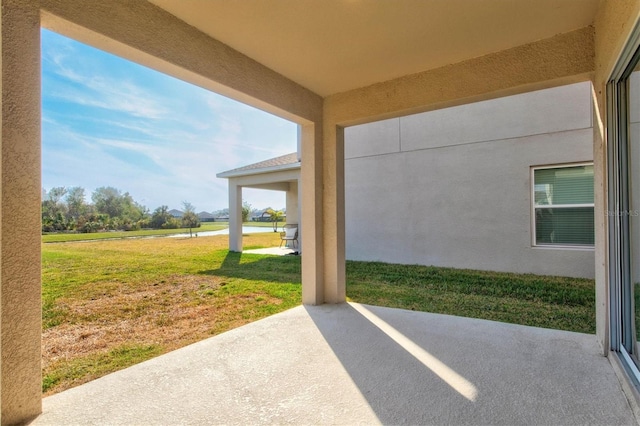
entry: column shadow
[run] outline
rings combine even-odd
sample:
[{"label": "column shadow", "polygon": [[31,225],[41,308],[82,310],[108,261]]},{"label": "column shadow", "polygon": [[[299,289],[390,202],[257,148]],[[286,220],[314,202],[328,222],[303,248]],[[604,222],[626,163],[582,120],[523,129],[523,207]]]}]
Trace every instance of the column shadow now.
[{"label": "column shadow", "polygon": [[299,256],[270,256],[246,254],[235,252],[229,252],[224,259],[219,268],[199,271],[198,274],[230,277],[234,278],[251,279],[285,283],[301,283],[301,262]]}]

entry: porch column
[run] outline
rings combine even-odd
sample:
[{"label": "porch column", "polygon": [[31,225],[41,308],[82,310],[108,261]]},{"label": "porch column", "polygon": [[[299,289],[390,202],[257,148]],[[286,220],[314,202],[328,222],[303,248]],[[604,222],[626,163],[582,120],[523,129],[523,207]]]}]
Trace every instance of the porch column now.
[{"label": "porch column", "polygon": [[242,187],[237,184],[233,179],[229,179],[229,251],[236,252],[242,252]]},{"label": "porch column", "polygon": [[303,207],[301,202],[302,198],[302,187],[300,177],[296,183],[297,191],[298,203],[297,208],[298,222],[299,226],[298,228],[299,232],[298,245],[298,251],[302,254],[303,242],[303,229],[304,227],[302,223],[302,217],[303,219],[302,210]]},{"label": "porch column", "polygon": [[324,165],[323,174],[324,190],[323,194],[324,238],[324,303],[342,303],[346,301],[346,288],[345,239],[344,176],[344,129],[325,115],[325,128],[323,134],[323,157]]},{"label": "porch column", "polygon": [[322,170],[322,130],[319,125],[309,124],[300,125],[300,134],[302,161],[301,166],[301,213],[300,222],[305,240],[305,250],[301,260],[302,264],[302,300],[304,304],[317,305],[325,302],[324,293],[324,270],[323,224],[322,215],[323,211]]},{"label": "porch column", "polygon": [[298,242],[296,248],[300,253],[301,229],[298,212],[299,208],[298,195],[298,182],[289,182],[289,188],[286,192],[286,219],[287,223],[298,224]]},{"label": "porch column", "polygon": [[4,425],[24,422],[40,413],[42,387],[41,368],[41,186],[40,89],[40,21],[39,0],[0,0],[2,15],[0,20],[2,77],[1,82],[2,98],[0,165],[0,356],[0,423]]},{"label": "porch column", "polygon": [[346,302],[344,218],[344,133],[343,128],[331,123],[330,116],[325,109],[324,119],[327,124],[321,132],[314,125],[302,126],[302,160],[301,171],[302,201],[301,220],[305,243],[305,249],[302,259],[302,295],[304,304],[341,303]]}]

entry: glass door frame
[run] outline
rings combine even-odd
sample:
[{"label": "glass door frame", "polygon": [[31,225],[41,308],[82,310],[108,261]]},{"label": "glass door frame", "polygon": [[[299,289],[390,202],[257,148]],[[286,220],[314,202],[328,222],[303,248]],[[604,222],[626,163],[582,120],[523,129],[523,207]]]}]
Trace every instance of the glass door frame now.
[{"label": "glass door frame", "polygon": [[607,85],[607,129],[608,211],[608,233],[609,281],[610,349],[619,356],[623,366],[636,388],[640,389],[640,370],[633,358],[640,360],[640,356],[637,352],[633,287],[631,274],[630,207],[629,179],[632,167],[640,167],[640,161],[637,165],[630,164],[629,113],[628,109],[629,101],[628,81],[631,74],[640,61],[640,21],[635,27],[622,53]]}]

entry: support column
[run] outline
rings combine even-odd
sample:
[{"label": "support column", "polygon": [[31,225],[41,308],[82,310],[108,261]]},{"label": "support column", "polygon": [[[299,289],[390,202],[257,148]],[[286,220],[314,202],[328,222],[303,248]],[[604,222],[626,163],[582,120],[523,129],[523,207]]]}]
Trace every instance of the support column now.
[{"label": "support column", "polygon": [[342,303],[346,301],[345,233],[344,182],[344,129],[334,124],[325,116],[326,124],[323,135],[323,161],[324,165],[323,174],[324,189],[323,194],[323,212],[324,224],[323,228],[324,242],[324,303]]},{"label": "support column", "polygon": [[41,177],[40,96],[40,21],[39,0],[1,0],[1,32],[2,100],[0,164],[0,352],[0,423],[4,425],[24,422],[40,413],[42,385],[41,371]]},{"label": "support column", "polygon": [[289,188],[286,192],[286,217],[287,223],[298,224],[298,242],[296,248],[300,253],[300,249],[301,245],[302,235],[299,217],[298,213],[299,209],[298,195],[299,193],[298,186],[298,182],[296,181],[294,182],[289,182]]},{"label": "support column", "polygon": [[601,119],[604,115],[599,113],[597,99],[594,91],[593,96],[593,143],[594,181],[595,243],[595,277],[596,285],[595,289],[596,305],[596,336],[604,356],[608,355],[610,347],[610,339],[609,332],[610,324],[609,305],[610,301],[608,291],[609,285],[608,272],[609,268],[608,261],[608,219],[607,211],[609,210],[607,196],[607,159],[605,139],[605,126]]},{"label": "support column", "polygon": [[306,124],[300,126],[300,138],[302,159],[301,166],[301,211],[300,222],[305,240],[305,250],[302,256],[302,300],[304,304],[317,305],[325,302],[324,293],[324,278],[323,274],[324,264],[323,229],[322,215],[323,211],[322,170],[322,130],[319,125]]},{"label": "support column", "polygon": [[300,179],[296,183],[298,204],[297,207],[298,222],[299,226],[298,228],[299,232],[298,245],[298,250],[300,254],[302,254],[303,244],[303,237],[302,210],[302,187]]},{"label": "support column", "polygon": [[229,250],[233,252],[242,252],[242,192],[242,187],[235,183],[234,179],[229,179]]}]

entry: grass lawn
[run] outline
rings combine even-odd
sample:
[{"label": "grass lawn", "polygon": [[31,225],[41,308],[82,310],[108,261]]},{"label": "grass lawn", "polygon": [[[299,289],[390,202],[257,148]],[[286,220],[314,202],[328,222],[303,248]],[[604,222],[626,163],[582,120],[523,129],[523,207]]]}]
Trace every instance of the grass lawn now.
[{"label": "grass lawn", "polygon": [[[43,391],[47,394],[55,393],[166,352],[298,305],[301,299],[299,257],[281,257],[227,253],[228,241],[226,235],[202,238],[132,239],[43,245]],[[280,241],[278,233],[248,234],[243,239],[246,248],[276,246]]]},{"label": "grass lawn", "polygon": [[[41,236],[44,243],[83,241],[107,239],[114,239],[131,238],[164,235],[180,234],[189,232],[188,228],[182,228],[178,229],[154,229],[134,231],[119,231],[109,232],[87,233],[52,233]],[[227,222],[205,222],[200,227],[191,229],[195,233],[225,229],[229,226]]]},{"label": "grass lawn", "polygon": [[[273,227],[273,222],[264,222],[254,221],[251,221],[247,222],[243,222],[244,227],[245,226],[256,227]],[[277,225],[279,231],[283,229],[282,228],[286,223],[287,222],[279,221]],[[221,221],[219,222],[215,222],[217,223],[224,224],[228,226],[228,222],[225,222]]]},{"label": "grass lawn", "polygon": [[361,303],[398,308],[478,318],[525,325],[595,334],[595,284],[594,280],[467,270],[411,265],[395,265],[376,262],[349,262],[347,264],[347,293],[349,300]]},{"label": "grass lawn", "polygon": [[[153,229],[134,231],[122,231],[89,233],[50,233],[42,236],[42,242],[47,243],[100,240],[111,239],[136,238],[154,236],[162,236],[187,233],[189,232],[189,228],[180,228],[178,229]],[[193,233],[209,231],[215,231],[228,228],[228,222],[203,222],[200,227],[192,229]],[[267,227],[271,228],[274,225],[270,222],[244,222],[242,226],[259,227]],[[278,222],[278,230],[281,231],[285,222]]]},{"label": "grass lawn", "polygon": [[[228,253],[226,235],[200,238],[129,239],[43,245],[43,392],[49,395],[202,339],[298,305],[301,299],[300,272],[300,256],[270,256]],[[576,279],[349,261],[347,265],[347,294],[349,300],[369,304],[488,319],[527,325],[590,333],[595,333],[595,294],[593,281]],[[244,238],[245,248],[277,246],[281,241],[276,233],[247,234]]]}]

